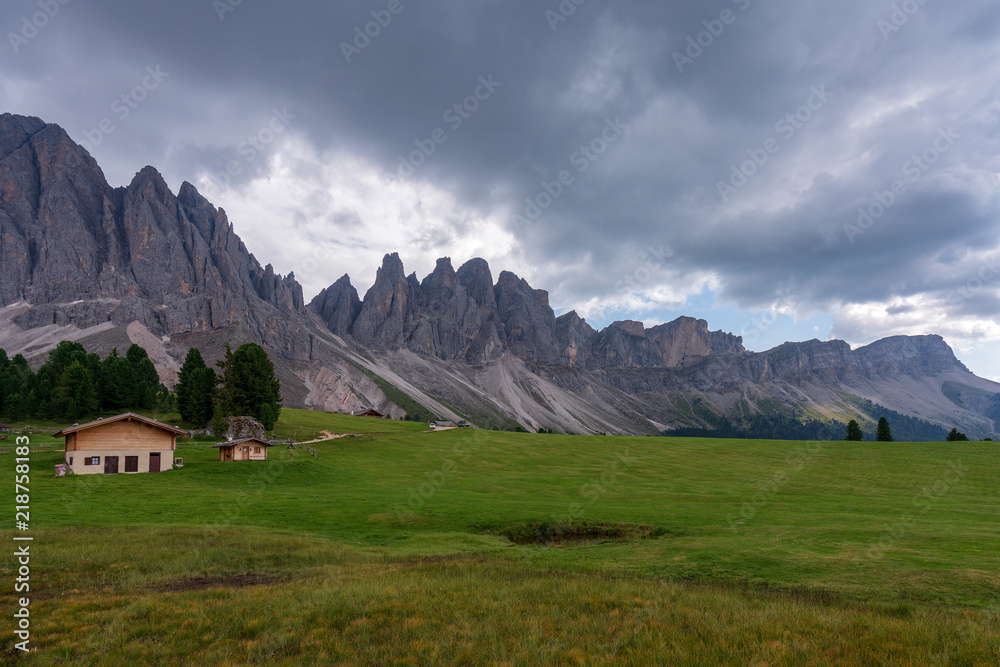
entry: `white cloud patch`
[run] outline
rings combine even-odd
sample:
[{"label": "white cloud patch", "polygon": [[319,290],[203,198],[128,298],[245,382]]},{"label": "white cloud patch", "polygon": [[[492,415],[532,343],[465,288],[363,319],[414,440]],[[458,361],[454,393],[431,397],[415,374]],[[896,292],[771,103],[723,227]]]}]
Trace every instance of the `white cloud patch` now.
[{"label": "white cloud patch", "polygon": [[299,138],[291,138],[275,149],[262,174],[237,189],[219,190],[205,174],[199,179],[198,186],[211,193],[210,200],[225,210],[249,249],[264,263],[272,263],[279,273],[293,272],[303,286],[307,301],[347,272],[362,296],[371,283],[386,251],[398,250],[408,272],[415,271],[420,278],[432,271],[437,257],[452,256],[456,268],[472,257],[483,257],[495,267],[516,267],[519,263],[513,254],[515,240],[505,226],[507,217],[500,212],[483,213],[465,206],[447,191],[419,180],[403,180],[355,156],[344,154],[321,154]]}]

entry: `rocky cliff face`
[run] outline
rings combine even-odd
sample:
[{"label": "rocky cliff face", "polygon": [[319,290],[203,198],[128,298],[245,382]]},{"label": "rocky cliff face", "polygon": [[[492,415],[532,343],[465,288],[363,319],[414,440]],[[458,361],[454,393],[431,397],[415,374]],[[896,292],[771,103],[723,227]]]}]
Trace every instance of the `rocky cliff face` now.
[{"label": "rocky cliff face", "polygon": [[616,322],[592,338],[593,352],[587,365],[593,368],[677,368],[701,358],[714,355],[746,355],[740,337],[721,332],[709,332],[706,321],[683,317],[671,322],[647,330],[642,323],[631,321]]},{"label": "rocky cliff face", "polygon": [[309,304],[309,308],[316,312],[331,331],[341,337],[350,334],[354,324],[362,310],[362,304],[357,291],[351,283],[350,277],[346,274],[335,283],[318,294]]},{"label": "rocky cliff face", "polygon": [[406,276],[399,255],[394,253],[385,257],[374,284],[366,295],[359,313],[350,330],[353,337],[364,345],[380,349],[405,349],[444,360],[465,360],[471,363],[485,363],[503,353],[503,342],[497,329],[499,324],[491,286],[489,290],[484,290],[484,283],[490,283],[489,267],[481,260],[474,260],[456,272],[449,258],[438,259],[436,269],[421,282],[414,275]]},{"label": "rocky cliff face", "polygon": [[[57,126],[6,114],[0,117],[1,153],[0,162],[0,268],[6,277],[0,288],[0,307],[24,300],[34,306],[14,321],[26,329],[66,321],[82,328],[108,321],[124,325],[137,320],[158,335],[213,330],[227,326],[263,324],[271,310],[287,315],[298,312],[303,306],[302,290],[292,277],[277,276],[270,265],[262,268],[237,237],[224,212],[215,208],[186,182],[175,198],[158,172],[149,166],[138,173],[128,187],[111,189],[94,160]],[[247,320],[255,312],[257,323]]]},{"label": "rocky cliff face", "polygon": [[584,368],[590,363],[594,339],[598,333],[589,324],[574,311],[572,311],[557,318],[556,323],[556,335],[560,348],[560,352],[565,364],[572,368]]},{"label": "rocky cliff face", "polygon": [[978,396],[1000,388],[969,373],[939,336],[895,337],[855,350],[840,341],[789,343],[759,355],[747,352],[738,336],[709,330],[706,321],[686,318],[647,329],[641,322],[620,321],[598,332],[573,311],[556,318],[546,293],[506,270],[495,279],[486,261],[474,258],[457,269],[444,257],[424,280],[406,272],[398,254],[387,255],[363,301],[346,274],[306,305],[295,277],[277,275],[269,264],[263,268],[238,237],[226,215],[185,182],[175,196],[155,169],[146,166],[127,187],[111,188],[95,161],[59,128],[36,119],[4,114],[0,120],[0,347],[40,355],[62,338],[89,340],[106,347],[140,339],[173,367],[194,344],[215,359],[226,342],[259,342],[272,354],[285,388],[286,405],[348,410],[374,406],[397,417],[404,413],[381,391],[386,381],[431,412],[452,418],[471,417],[493,423],[607,432],[646,433],[689,422],[688,397],[723,413],[737,405],[778,404],[792,410],[821,407],[848,391],[869,397],[903,413],[919,395],[922,414],[971,417],[965,402],[946,399],[940,388],[947,383],[953,395]]}]

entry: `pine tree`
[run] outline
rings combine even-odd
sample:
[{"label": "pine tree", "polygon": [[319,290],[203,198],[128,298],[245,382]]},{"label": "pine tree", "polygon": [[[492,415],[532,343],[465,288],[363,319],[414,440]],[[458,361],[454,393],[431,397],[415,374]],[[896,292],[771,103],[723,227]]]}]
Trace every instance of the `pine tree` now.
[{"label": "pine tree", "polygon": [[99,382],[102,406],[106,409],[115,411],[134,407],[138,407],[137,384],[132,364],[126,359],[119,356],[116,347],[101,364]]},{"label": "pine tree", "polygon": [[4,414],[11,419],[15,421],[20,421],[24,416],[24,401],[19,393],[15,393],[6,397],[4,408]]},{"label": "pine tree", "polygon": [[267,431],[273,430],[277,417],[276,411],[271,403],[264,403],[260,408],[258,412],[258,419]]},{"label": "pine tree", "polygon": [[197,348],[191,348],[187,354],[178,376],[178,383],[176,389],[177,406],[183,421],[200,426],[207,424],[214,414],[215,389],[217,377],[214,371],[206,365],[200,352]]},{"label": "pine tree", "polygon": [[258,345],[250,343],[240,346],[234,353],[228,344],[223,359],[217,362],[222,374],[219,396],[219,403],[223,416],[251,416],[261,422],[267,430],[272,430],[280,414],[282,400],[280,383],[275,374],[273,364],[264,350]]},{"label": "pine tree", "polygon": [[847,426],[845,440],[848,441],[859,441],[863,440],[863,433],[858,422],[855,420],[850,420]]},{"label": "pine tree", "polygon": [[21,394],[24,384],[19,368],[12,364],[8,364],[4,370],[0,372],[0,408],[3,414],[9,414],[9,410],[7,404],[11,399],[14,394]]},{"label": "pine tree", "polygon": [[53,392],[52,409],[53,416],[76,420],[95,413],[98,408],[98,399],[96,387],[90,372],[84,364],[77,360],[70,364],[61,377]]},{"label": "pine tree", "polygon": [[[78,362],[86,370],[93,360],[79,342],[62,341],[50,352],[47,360],[38,371],[36,391],[39,403],[40,412],[39,416],[46,418],[62,418],[68,397],[64,396],[56,397],[55,392],[61,381],[64,373],[73,363]],[[14,358],[15,363],[19,362],[18,356]]]},{"label": "pine tree", "polygon": [[135,395],[134,406],[144,409],[152,409],[155,405],[155,396],[160,384],[159,376],[145,349],[134,343],[127,351],[126,358],[131,366],[135,381]]},{"label": "pine tree", "polygon": [[892,442],[894,441],[889,424],[886,418],[884,416],[879,419],[877,427],[876,440],[882,442]]},{"label": "pine tree", "polygon": [[953,442],[956,441],[967,441],[969,440],[966,434],[958,432],[957,428],[953,428],[947,437],[947,441]]}]

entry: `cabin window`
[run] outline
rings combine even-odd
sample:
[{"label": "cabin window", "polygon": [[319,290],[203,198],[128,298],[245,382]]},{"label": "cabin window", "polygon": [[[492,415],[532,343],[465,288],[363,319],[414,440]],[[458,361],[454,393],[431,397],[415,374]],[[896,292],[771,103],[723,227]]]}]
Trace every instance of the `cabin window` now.
[{"label": "cabin window", "polygon": [[259,446],[254,448],[254,452],[255,454],[259,454],[261,450],[261,449]]},{"label": "cabin window", "polygon": [[69,465],[72,466],[73,464],[73,457],[69,457]]},{"label": "cabin window", "polygon": [[89,458],[85,458],[85,465],[100,465],[100,457],[87,457]]},{"label": "cabin window", "polygon": [[125,473],[134,472],[132,473],[138,472],[138,456],[125,456]]}]

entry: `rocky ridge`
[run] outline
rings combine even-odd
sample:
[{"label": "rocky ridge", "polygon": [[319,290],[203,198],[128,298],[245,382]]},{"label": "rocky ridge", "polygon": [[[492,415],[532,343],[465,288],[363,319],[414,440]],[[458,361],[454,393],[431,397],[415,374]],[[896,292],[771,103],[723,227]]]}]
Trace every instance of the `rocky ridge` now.
[{"label": "rocky ridge", "polygon": [[686,406],[692,399],[720,413],[758,409],[842,414],[846,393],[869,398],[896,410],[962,426],[974,433],[991,431],[989,419],[942,394],[944,384],[963,395],[1000,391],[1000,386],[970,374],[940,336],[893,337],[856,350],[841,341],[789,343],[764,353],[748,353],[738,336],[709,329],[706,321],[686,318],[647,329],[642,323],[621,320],[598,332],[573,311],[556,317],[546,292],[505,270],[495,280],[487,261],[473,258],[455,270],[449,258],[439,259],[433,272],[421,280],[406,272],[399,254],[387,254],[372,286],[362,300],[346,274],[306,304],[294,275],[280,276],[249,253],[225,214],[186,182],[175,196],[155,169],[146,166],[127,187],[112,188],[91,156],[59,128],[36,119],[3,114],[0,125],[0,347],[40,357],[60,338],[78,339],[99,347],[121,338],[156,342],[161,374],[168,380],[189,347],[198,345],[210,360],[220,356],[224,342],[258,341],[273,354],[285,389],[287,405],[346,410],[373,405],[397,417],[405,414],[399,394],[429,412],[451,418],[467,417],[487,425],[519,425],[594,432],[646,433],[698,421]]}]

